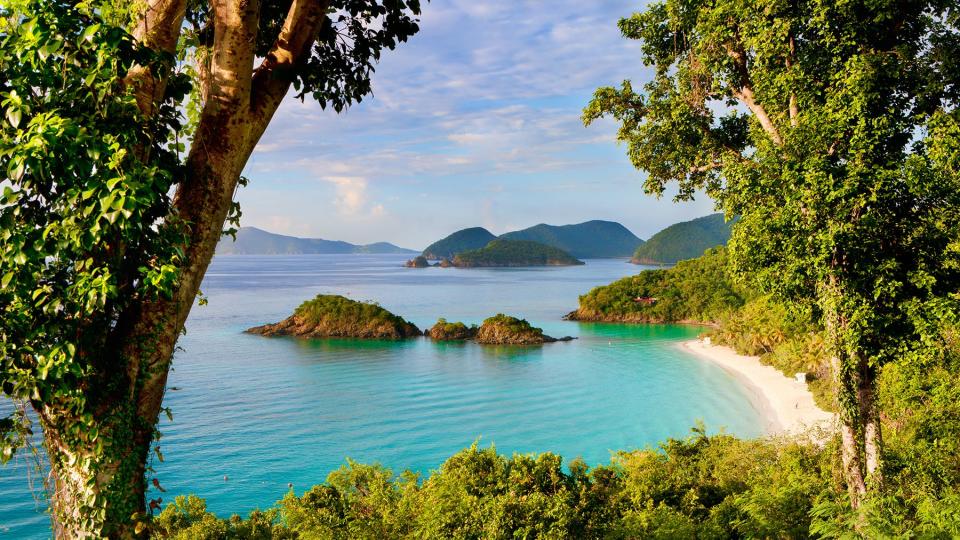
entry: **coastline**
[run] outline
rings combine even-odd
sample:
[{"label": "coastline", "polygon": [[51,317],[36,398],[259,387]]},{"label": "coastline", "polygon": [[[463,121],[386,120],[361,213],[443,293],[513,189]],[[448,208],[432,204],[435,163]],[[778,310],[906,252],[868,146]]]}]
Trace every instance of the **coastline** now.
[{"label": "coastline", "polygon": [[816,405],[811,394],[805,384],[789,378],[773,367],[762,364],[757,357],[740,355],[730,348],[711,344],[703,339],[685,341],[680,345],[683,349],[700,358],[714,363],[738,379],[748,390],[764,421],[764,430],[769,435],[803,435],[811,432],[815,440],[824,440],[824,432],[832,431],[837,415],[823,410]]}]

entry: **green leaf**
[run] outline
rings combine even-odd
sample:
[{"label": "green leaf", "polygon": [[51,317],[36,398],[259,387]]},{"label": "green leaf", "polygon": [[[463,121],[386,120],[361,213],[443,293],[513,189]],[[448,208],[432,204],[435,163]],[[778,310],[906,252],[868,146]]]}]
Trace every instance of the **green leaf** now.
[{"label": "green leaf", "polygon": [[80,40],[90,42],[95,34],[100,29],[101,25],[99,24],[93,24],[85,29],[80,36]]},{"label": "green leaf", "polygon": [[6,273],[0,281],[0,289],[6,289],[9,284],[14,277],[14,273],[15,272],[11,271]]},{"label": "green leaf", "polygon": [[12,127],[16,128],[18,127],[22,117],[22,114],[20,109],[16,107],[9,107],[6,112],[6,118]]}]

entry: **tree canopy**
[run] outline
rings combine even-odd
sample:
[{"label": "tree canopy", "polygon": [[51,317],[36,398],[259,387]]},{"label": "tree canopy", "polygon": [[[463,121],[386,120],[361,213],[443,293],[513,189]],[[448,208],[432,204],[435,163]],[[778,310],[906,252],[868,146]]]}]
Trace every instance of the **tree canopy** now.
[{"label": "tree canopy", "polygon": [[907,358],[940,339],[935,321],[952,318],[957,311],[960,191],[957,163],[960,114],[957,110],[960,45],[957,5],[949,1],[886,2],[678,1],[667,0],[619,22],[625,37],[640,40],[644,65],[653,66],[653,75],[637,92],[629,80],[619,88],[599,88],[583,115],[586,124],[608,114],[616,119],[633,165],[647,172],[646,191],[660,195],[670,183],[679,186],[678,199],[691,198],[702,189],[730,216],[741,216],[730,243],[732,261],[741,278],[814,314],[828,329],[828,348],[835,359],[844,429],[844,457],[854,505],[870,483],[882,484],[879,425],[874,396],[876,369],[887,361]]},{"label": "tree canopy", "polygon": [[[371,93],[371,78],[383,51],[394,47],[418,31],[419,0],[149,0],[131,3],[108,0],[11,0],[0,5],[0,172],[0,239],[0,384],[5,395],[32,405],[43,429],[52,472],[55,534],[67,536],[131,536],[145,517],[146,465],[176,343],[226,222],[234,232],[240,212],[233,200],[244,166],[283,98],[289,94],[340,111]],[[3,460],[25,439],[27,415],[19,414],[0,421]]]}]

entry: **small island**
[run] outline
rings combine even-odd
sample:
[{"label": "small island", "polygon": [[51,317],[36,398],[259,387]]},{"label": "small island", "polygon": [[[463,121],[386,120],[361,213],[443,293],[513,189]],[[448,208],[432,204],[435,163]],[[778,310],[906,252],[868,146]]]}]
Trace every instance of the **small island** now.
[{"label": "small island", "polygon": [[445,318],[441,318],[424,334],[432,339],[438,341],[461,341],[473,339],[476,336],[478,329],[475,325],[468,326],[461,322],[448,322]]},{"label": "small island", "polygon": [[290,317],[274,324],[269,324],[248,329],[247,333],[269,336],[292,336],[306,338],[347,338],[397,340],[423,335],[421,331],[414,325],[374,303],[355,301],[339,295],[320,295],[301,304]]},{"label": "small island", "polygon": [[576,338],[568,336],[561,338],[555,338],[545,335],[541,328],[533,327],[528,321],[503,314],[498,314],[483,321],[476,334],[475,341],[482,344],[515,345],[528,345],[562,341],[569,341]]},{"label": "small island", "polygon": [[532,326],[528,321],[503,314],[498,314],[484,320],[479,327],[475,325],[468,326],[461,322],[449,322],[442,317],[430,329],[426,331],[425,335],[436,341],[465,341],[472,340],[479,344],[496,345],[531,345],[562,341],[569,341],[576,338],[568,336],[561,338],[555,338],[544,334],[542,329]]},{"label": "small island", "polygon": [[483,248],[465,251],[458,254],[451,261],[453,266],[463,268],[487,267],[561,266],[580,265],[584,263],[563,250],[536,242],[523,240],[510,240],[498,239],[490,242]]},{"label": "small island", "polygon": [[426,268],[432,266],[429,262],[426,257],[421,255],[407,261],[404,266],[408,268]]}]

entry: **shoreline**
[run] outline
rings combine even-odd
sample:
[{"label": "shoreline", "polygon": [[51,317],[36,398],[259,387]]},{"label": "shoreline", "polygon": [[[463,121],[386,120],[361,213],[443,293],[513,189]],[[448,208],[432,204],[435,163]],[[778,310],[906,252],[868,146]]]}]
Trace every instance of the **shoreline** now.
[{"label": "shoreline", "polygon": [[740,355],[730,348],[711,344],[704,340],[690,340],[680,343],[683,349],[699,358],[714,363],[736,378],[746,388],[764,423],[764,430],[767,435],[803,435],[811,432],[816,440],[823,440],[825,432],[832,431],[836,421],[836,415],[823,410],[817,406],[805,384],[789,378],[773,367],[762,364],[758,357]]}]

